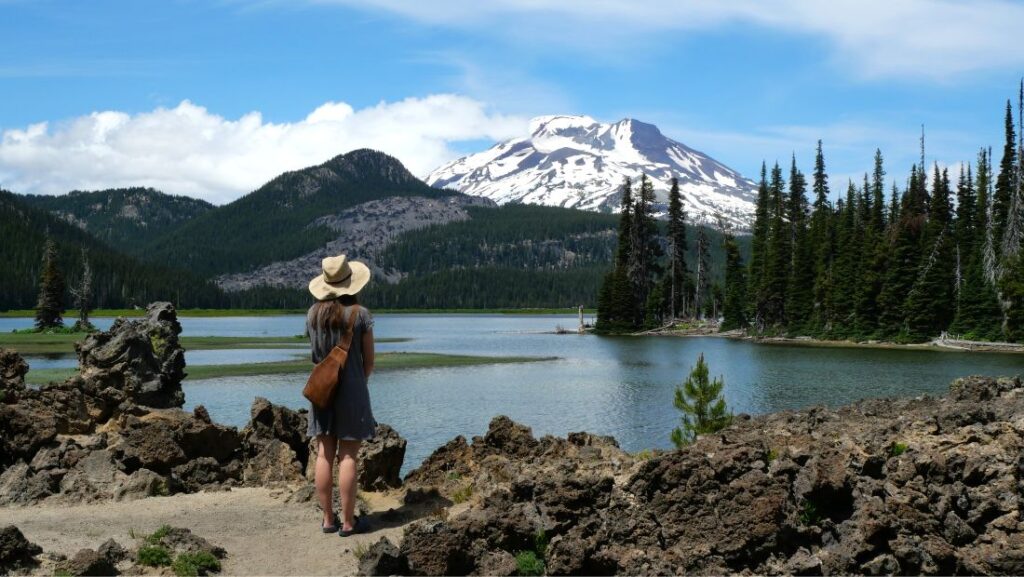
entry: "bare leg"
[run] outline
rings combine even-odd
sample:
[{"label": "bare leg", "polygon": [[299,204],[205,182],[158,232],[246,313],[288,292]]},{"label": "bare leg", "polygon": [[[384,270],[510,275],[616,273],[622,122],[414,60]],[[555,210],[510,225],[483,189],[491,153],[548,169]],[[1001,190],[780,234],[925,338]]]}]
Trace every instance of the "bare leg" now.
[{"label": "bare leg", "polygon": [[321,435],[317,437],[318,443],[318,451],[315,472],[315,485],[319,503],[323,512],[323,523],[325,527],[334,523],[334,517],[333,498],[332,494],[333,484],[332,472],[337,446],[337,439],[330,435]]},{"label": "bare leg", "polygon": [[339,440],[339,490],[342,507],[343,525],[342,529],[347,531],[354,529],[357,485],[356,481],[358,453],[361,441]]}]

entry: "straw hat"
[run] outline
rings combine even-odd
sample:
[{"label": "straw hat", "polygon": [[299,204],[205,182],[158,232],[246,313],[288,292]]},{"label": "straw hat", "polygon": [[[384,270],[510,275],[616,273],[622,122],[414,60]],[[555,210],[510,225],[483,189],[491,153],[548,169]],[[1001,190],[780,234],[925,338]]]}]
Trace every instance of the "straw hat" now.
[{"label": "straw hat", "polygon": [[311,293],[318,300],[326,300],[345,295],[353,295],[359,292],[367,283],[370,279],[370,269],[364,264],[357,261],[349,261],[345,255],[334,256],[322,259],[322,267],[323,273],[312,279],[308,286]]}]

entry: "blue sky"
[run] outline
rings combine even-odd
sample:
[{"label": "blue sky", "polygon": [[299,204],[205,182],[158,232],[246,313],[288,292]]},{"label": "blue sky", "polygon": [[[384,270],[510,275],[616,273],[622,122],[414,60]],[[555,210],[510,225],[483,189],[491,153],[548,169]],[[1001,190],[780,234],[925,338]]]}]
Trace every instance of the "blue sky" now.
[{"label": "blue sky", "polygon": [[809,173],[816,139],[822,137],[833,182],[868,170],[876,145],[886,155],[890,177],[902,180],[916,156],[920,124],[927,128],[930,162],[948,165],[973,159],[980,145],[1001,146],[1003,105],[1015,93],[1024,65],[1016,28],[1024,19],[1024,3],[1002,1],[891,0],[887,1],[737,0],[719,2],[572,0],[558,2],[492,0],[488,2],[372,0],[53,1],[0,0],[0,186],[20,192],[57,193],[72,189],[143,184],[224,203],[283,170],[313,164],[361,145],[393,152],[420,176],[443,161],[525,132],[528,117],[543,114],[586,114],[608,122],[627,116],[657,124],[664,132],[754,178],[762,160],[788,162],[791,152]]}]

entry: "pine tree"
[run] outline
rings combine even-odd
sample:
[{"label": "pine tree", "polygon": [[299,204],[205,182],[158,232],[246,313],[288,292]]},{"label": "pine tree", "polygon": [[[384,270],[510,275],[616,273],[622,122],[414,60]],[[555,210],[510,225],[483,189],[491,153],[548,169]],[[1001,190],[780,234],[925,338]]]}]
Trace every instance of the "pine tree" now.
[{"label": "pine tree", "polygon": [[702,353],[696,365],[682,386],[675,389],[674,406],[683,413],[681,419],[681,426],[672,431],[671,440],[678,449],[695,441],[699,435],[714,433],[728,426],[732,420],[732,415],[728,410],[722,392],[725,383],[721,377],[709,381],[709,370]]},{"label": "pine tree", "polygon": [[[973,187],[975,194],[958,189],[957,224],[960,260],[963,273],[961,279],[955,318],[950,331],[956,334],[961,334],[969,340],[989,340],[999,338],[1002,319],[1002,314],[995,290],[985,274],[985,256],[987,240],[991,231],[988,226],[989,200],[991,184],[991,171],[986,150],[982,148],[978,156],[977,174]],[[970,171],[963,186],[971,186]],[[977,198],[972,209],[972,197]],[[967,220],[974,221],[968,225]]]},{"label": "pine tree", "polygon": [[757,330],[763,329],[763,321],[765,289],[765,274],[768,258],[768,238],[770,225],[769,204],[769,194],[766,164],[762,162],[761,176],[756,203],[755,216],[752,234],[750,270],[748,277],[748,296],[752,298],[751,320]]},{"label": "pine tree", "polygon": [[860,239],[857,233],[857,213],[856,188],[850,180],[845,200],[840,200],[837,206],[837,220],[836,243],[833,274],[833,303],[831,332],[839,336],[850,336],[850,330],[855,322],[855,309],[858,272],[857,267],[860,254]]},{"label": "pine tree", "polygon": [[889,236],[889,254],[888,265],[885,271],[883,287],[879,299],[879,335],[885,338],[907,338],[905,300],[917,278],[918,269],[921,263],[921,237],[925,223],[924,207],[912,197],[919,195],[920,181],[917,166],[913,165],[907,189],[901,197],[897,220],[892,224]]},{"label": "pine tree", "polygon": [[57,262],[57,248],[52,239],[48,238],[45,243],[43,255],[39,294],[36,306],[35,325],[38,330],[44,330],[63,327],[62,315],[65,309],[64,302],[65,283]]},{"label": "pine tree", "polygon": [[644,322],[643,313],[648,302],[655,278],[658,272],[657,259],[662,251],[657,236],[658,230],[653,211],[655,198],[653,183],[646,175],[642,175],[639,194],[634,201],[632,214],[630,251],[627,271],[632,287],[638,315],[634,324],[639,327]]},{"label": "pine tree", "polygon": [[[886,266],[887,252],[884,240],[886,228],[884,182],[885,171],[881,151],[876,149],[870,187],[870,213],[866,222],[861,227],[863,238],[859,268],[861,272],[856,306],[857,316],[856,332],[863,336],[872,335],[877,328],[879,312],[878,301],[882,287],[883,272]],[[865,182],[865,197],[868,193],[868,184]]]},{"label": "pine tree", "polygon": [[812,188],[815,198],[810,222],[809,235],[811,247],[814,252],[814,299],[812,323],[816,330],[822,330],[828,325],[832,312],[832,267],[834,234],[832,224],[833,217],[831,204],[828,198],[829,194],[828,179],[825,166],[821,140],[818,140],[812,184]]},{"label": "pine tree", "polygon": [[1002,245],[1007,225],[1008,213],[1013,195],[1015,174],[1017,162],[1016,153],[1017,145],[1011,104],[1008,99],[1006,105],[1004,129],[1005,133],[1005,138],[1003,154],[992,200],[992,223],[996,254],[997,258],[1002,255]]},{"label": "pine tree", "polygon": [[771,178],[769,186],[769,210],[770,220],[768,241],[767,260],[764,274],[763,291],[763,305],[762,316],[766,327],[775,328],[784,326],[786,319],[785,311],[786,291],[792,264],[792,228],[788,219],[787,208],[788,202],[785,192],[785,185],[779,164],[775,163],[771,172]]},{"label": "pine tree", "polygon": [[620,219],[618,235],[618,246],[616,254],[616,265],[622,267],[627,266],[630,256],[630,247],[632,236],[632,213],[633,209],[632,186],[631,179],[626,175],[621,190]]},{"label": "pine tree", "polygon": [[725,280],[723,312],[723,321],[720,328],[724,331],[744,328],[748,325],[746,316],[747,306],[747,281],[745,273],[745,269],[736,239],[729,231],[725,230],[724,235],[725,263]]},{"label": "pine tree", "polygon": [[82,249],[81,253],[82,263],[82,275],[76,287],[71,291],[74,299],[74,304],[78,312],[78,319],[74,326],[74,331],[85,332],[90,332],[96,330],[89,319],[89,315],[92,309],[93,293],[93,287],[92,270],[88,258],[88,253],[86,249]]},{"label": "pine tree", "polygon": [[915,339],[921,339],[937,335],[949,327],[954,313],[955,258],[951,222],[952,209],[950,197],[951,193],[947,171],[940,172],[936,164],[934,174],[932,192],[922,241],[923,253],[916,278],[907,296],[906,304],[908,337]]},{"label": "pine tree", "polygon": [[814,283],[814,252],[810,242],[808,223],[808,205],[806,195],[806,178],[796,166],[795,154],[792,159],[789,182],[788,209],[787,210],[791,233],[792,253],[789,278],[787,282],[785,307],[787,329],[792,333],[806,330],[811,319],[814,303],[813,287]]},{"label": "pine tree", "polygon": [[711,273],[710,268],[710,249],[708,237],[703,222],[698,223],[697,250],[696,275],[694,298],[694,314],[699,319],[703,319],[705,312],[704,308],[706,304]]},{"label": "pine tree", "polygon": [[683,311],[683,289],[687,272],[687,266],[685,256],[687,248],[686,227],[685,223],[686,215],[682,197],[679,187],[678,179],[673,176],[669,193],[668,214],[669,256],[670,261],[667,267],[670,281],[670,315],[674,318]]}]

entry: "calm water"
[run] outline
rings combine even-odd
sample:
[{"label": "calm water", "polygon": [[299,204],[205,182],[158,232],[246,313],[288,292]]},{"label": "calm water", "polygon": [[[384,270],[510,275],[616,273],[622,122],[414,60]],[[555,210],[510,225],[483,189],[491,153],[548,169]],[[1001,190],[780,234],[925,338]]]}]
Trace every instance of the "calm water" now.
[{"label": "calm water", "polygon": [[[618,338],[549,334],[559,325],[575,327],[575,318],[566,316],[436,315],[379,315],[374,333],[379,337],[407,337],[411,341],[378,345],[378,350],[495,355],[557,356],[558,360],[538,363],[380,372],[369,383],[377,420],[391,424],[409,440],[406,469],[416,466],[430,451],[457,435],[481,435],[494,415],[505,414],[532,427],[536,434],[559,434],[581,430],[615,436],[626,450],[669,446],[668,435],[679,419],[672,405],[673,392],[703,351],[714,375],[724,375],[726,400],[735,412],[761,413],[820,404],[836,406],[864,397],[901,396],[943,393],[952,379],[969,374],[1019,374],[1024,368],[1024,357],[1013,355],[774,346],[715,338]],[[253,397],[260,396],[293,408],[308,406],[300,392],[305,374],[256,377],[237,377],[185,382],[186,409],[203,403],[217,421],[240,426],[246,422]],[[293,335],[303,333],[303,316],[272,317],[182,319],[185,335]],[[186,355],[188,363],[231,363],[281,359],[292,351],[197,351]],[[31,324],[31,319],[0,319],[0,332]],[[97,319],[98,326],[107,326],[110,320]]]}]

